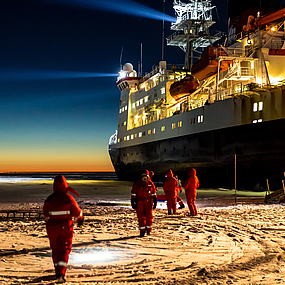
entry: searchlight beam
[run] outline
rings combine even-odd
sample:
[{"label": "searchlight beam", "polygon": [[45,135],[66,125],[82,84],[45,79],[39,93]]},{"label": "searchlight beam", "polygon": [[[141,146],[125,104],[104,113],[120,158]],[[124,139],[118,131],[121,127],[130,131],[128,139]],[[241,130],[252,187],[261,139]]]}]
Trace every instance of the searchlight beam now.
[{"label": "searchlight beam", "polygon": [[128,0],[88,0],[83,1],[81,0],[51,0],[51,1],[68,5],[99,10],[109,11],[115,13],[126,14],[134,16],[166,21],[171,22],[175,22],[176,18],[165,14],[161,12],[143,5],[134,1]]},{"label": "searchlight beam", "polygon": [[40,80],[44,80],[67,79],[86,78],[107,77],[117,77],[117,73],[101,73],[83,72],[61,71],[48,71],[44,70],[24,69],[9,69],[7,70],[0,70],[0,81],[19,81]]}]

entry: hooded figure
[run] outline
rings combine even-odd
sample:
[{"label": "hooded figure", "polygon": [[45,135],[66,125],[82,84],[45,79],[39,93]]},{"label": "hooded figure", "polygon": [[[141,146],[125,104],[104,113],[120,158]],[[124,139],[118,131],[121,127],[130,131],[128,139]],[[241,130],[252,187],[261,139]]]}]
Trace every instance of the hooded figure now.
[{"label": "hooded figure", "polygon": [[166,197],[168,212],[169,215],[177,213],[176,207],[177,199],[178,194],[179,186],[177,181],[173,175],[173,173],[171,169],[169,169],[166,173],[167,178],[165,180],[163,185],[163,189],[165,193]]},{"label": "hooded figure", "polygon": [[43,210],[46,223],[46,227],[51,249],[52,249],[52,257],[55,269],[56,277],[58,283],[65,283],[65,276],[69,255],[71,251],[73,234],[73,223],[72,218],[76,219],[78,225],[82,225],[83,221],[83,216],[82,212],[74,198],[66,192],[71,192],[78,196],[78,193],[73,188],[69,187],[67,182],[64,176],[60,175],[55,177],[53,185],[53,193],[45,200]]},{"label": "hooded figure", "polygon": [[143,237],[145,233],[150,234],[152,230],[153,218],[153,209],[155,209],[157,204],[156,188],[150,178],[148,170],[145,170],[141,176],[141,180],[134,183],[131,192],[131,199],[132,209],[136,209],[139,226],[140,232],[140,236]]},{"label": "hooded figure", "polygon": [[184,185],[187,202],[189,210],[190,210],[190,215],[195,216],[197,215],[197,209],[195,203],[195,201],[197,193],[197,189],[199,186],[199,180],[197,176],[196,175],[196,170],[193,168],[191,168],[188,173],[188,177],[185,182],[185,185]]}]

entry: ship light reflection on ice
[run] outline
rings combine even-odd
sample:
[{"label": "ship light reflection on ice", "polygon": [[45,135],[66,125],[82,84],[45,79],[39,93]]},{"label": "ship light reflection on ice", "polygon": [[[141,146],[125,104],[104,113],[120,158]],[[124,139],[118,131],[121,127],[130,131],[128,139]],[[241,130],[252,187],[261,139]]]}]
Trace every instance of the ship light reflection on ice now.
[{"label": "ship light reflection on ice", "polygon": [[72,264],[91,264],[103,262],[107,262],[115,259],[117,257],[112,252],[104,250],[92,249],[88,249],[86,252],[86,249],[82,249],[72,252],[70,255],[69,263]]},{"label": "ship light reflection on ice", "polygon": [[133,254],[126,252],[122,250],[111,249],[99,248],[82,248],[80,249],[73,249],[70,255],[69,260],[69,264],[73,265],[94,264],[107,263],[116,261],[120,261],[125,259],[132,258]]}]

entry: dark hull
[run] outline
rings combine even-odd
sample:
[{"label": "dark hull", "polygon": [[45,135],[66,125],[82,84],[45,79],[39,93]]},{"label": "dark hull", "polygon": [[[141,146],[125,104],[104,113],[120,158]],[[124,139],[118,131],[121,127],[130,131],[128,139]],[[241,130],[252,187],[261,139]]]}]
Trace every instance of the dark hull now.
[{"label": "dark hull", "polygon": [[154,180],[160,181],[164,181],[164,174],[168,168],[172,168],[175,174],[179,175],[182,181],[187,177],[187,173],[190,167],[197,168],[197,175],[200,180],[201,187],[227,187],[234,188],[235,182],[235,152],[237,152],[237,188],[252,188],[258,183],[266,187],[266,179],[281,173],[285,171],[285,119],[282,119],[255,124],[250,124],[179,137],[143,144],[121,149],[119,148],[110,149],[110,156],[119,179],[124,180],[134,180],[138,179],[141,172],[145,169],[153,170],[155,173]]}]

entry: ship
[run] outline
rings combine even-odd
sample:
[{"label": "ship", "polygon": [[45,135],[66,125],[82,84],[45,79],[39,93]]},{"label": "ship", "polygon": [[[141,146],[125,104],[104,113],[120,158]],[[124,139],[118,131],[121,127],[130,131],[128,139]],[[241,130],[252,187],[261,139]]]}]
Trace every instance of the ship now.
[{"label": "ship", "polygon": [[[185,53],[184,65],[168,64],[164,59],[149,73],[143,76],[135,71],[130,63],[125,64],[120,72],[116,84],[120,91],[118,130],[109,138],[109,154],[118,178],[122,180],[136,180],[145,168],[154,171],[154,180],[163,181],[167,169],[171,168],[183,181],[191,167],[196,169],[202,187],[252,188],[258,185],[265,185],[266,179],[285,171],[285,36],[284,28],[285,9],[273,10],[266,14],[257,9],[249,14],[239,30],[231,28],[224,44],[214,44],[222,38],[222,33],[210,31],[210,27],[214,25],[212,13],[214,7],[210,0],[190,0],[186,3],[179,0],[174,0],[173,5],[177,18],[176,22],[171,25],[172,34],[167,38],[167,45],[180,47]],[[195,61],[195,52],[199,53],[199,58]]]}]

